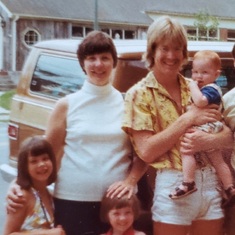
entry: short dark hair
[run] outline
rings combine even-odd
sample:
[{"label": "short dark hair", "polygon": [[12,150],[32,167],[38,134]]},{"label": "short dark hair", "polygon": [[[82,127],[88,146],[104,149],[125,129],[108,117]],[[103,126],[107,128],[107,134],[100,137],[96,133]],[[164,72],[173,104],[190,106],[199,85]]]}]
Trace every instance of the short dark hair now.
[{"label": "short dark hair", "polygon": [[120,209],[126,207],[131,207],[133,211],[134,216],[134,220],[135,220],[139,217],[140,211],[140,203],[136,195],[132,195],[129,199],[127,194],[126,194],[120,198],[116,197],[111,198],[106,195],[104,195],[101,202],[100,217],[102,222],[109,223],[109,221],[108,214],[110,210],[115,209]]},{"label": "short dark hair", "polygon": [[54,182],[55,182],[57,174],[56,164],[56,160],[52,147],[49,142],[47,142],[43,136],[33,136],[35,137],[30,137],[23,141],[22,145],[21,143],[20,149],[18,153],[18,167],[17,184],[19,185],[24,189],[28,189],[33,186],[32,185],[31,177],[30,177],[28,169],[28,159],[29,155],[37,157],[38,156],[42,154],[48,154],[53,166],[53,169],[51,174],[48,180],[48,185],[49,185]]},{"label": "short dark hair", "polygon": [[77,55],[80,65],[84,71],[84,60],[85,60],[87,56],[96,54],[105,53],[107,53],[105,52],[111,53],[114,63],[113,61],[113,67],[115,68],[117,64],[117,54],[115,46],[111,37],[106,33],[99,31],[94,30],[96,31],[91,31],[82,41],[78,47],[77,51]]}]

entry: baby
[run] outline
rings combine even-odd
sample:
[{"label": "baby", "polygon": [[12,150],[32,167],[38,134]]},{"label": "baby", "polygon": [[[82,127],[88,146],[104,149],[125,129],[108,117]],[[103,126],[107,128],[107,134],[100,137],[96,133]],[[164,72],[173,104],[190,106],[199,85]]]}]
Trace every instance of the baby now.
[{"label": "baby", "polygon": [[[222,102],[222,93],[220,87],[215,84],[215,80],[219,77],[221,64],[220,58],[216,52],[206,50],[197,52],[194,56],[192,68],[192,79],[189,85],[190,90],[192,99],[195,105],[199,107],[204,107],[210,104],[215,104],[220,105]],[[224,161],[223,157],[221,152],[216,150],[212,150],[206,153],[209,159],[216,171],[223,185],[225,192],[227,196],[227,199],[223,206],[225,206],[234,202],[235,202],[235,188],[233,182],[232,175],[228,166]],[[182,154],[183,177],[183,181],[181,185],[175,189],[175,191],[170,194],[170,198],[175,199],[181,198],[190,194],[197,190],[194,179],[195,175],[196,165],[195,155],[188,155],[186,156]],[[223,123],[218,121],[213,123],[207,123],[201,126],[196,127],[202,130],[209,133],[215,133],[221,131],[223,127]]]}]

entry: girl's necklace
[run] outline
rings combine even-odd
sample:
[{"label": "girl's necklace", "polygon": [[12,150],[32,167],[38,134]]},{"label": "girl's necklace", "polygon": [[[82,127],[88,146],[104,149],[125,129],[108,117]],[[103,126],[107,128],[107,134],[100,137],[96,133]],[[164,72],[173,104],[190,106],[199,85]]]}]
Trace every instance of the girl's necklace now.
[{"label": "girl's necklace", "polygon": [[46,222],[50,228],[51,226],[51,224],[48,218],[45,207],[40,196],[40,194],[37,190],[37,195],[40,201],[40,205],[43,211],[44,217],[46,221]]}]

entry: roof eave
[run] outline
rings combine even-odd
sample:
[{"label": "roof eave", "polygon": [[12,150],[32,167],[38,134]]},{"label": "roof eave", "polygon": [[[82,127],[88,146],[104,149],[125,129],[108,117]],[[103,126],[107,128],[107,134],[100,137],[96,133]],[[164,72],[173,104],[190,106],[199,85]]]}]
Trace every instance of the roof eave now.
[{"label": "roof eave", "polygon": [[[144,12],[147,14],[156,14],[165,15],[178,16],[191,17],[196,15],[198,13],[181,13],[177,12],[161,11],[153,11],[149,10]],[[229,20],[230,20],[234,21],[235,19],[231,17],[221,16],[216,16],[214,17],[219,17],[220,19]]]},{"label": "roof eave", "polygon": [[0,1],[0,8],[2,8],[6,13],[8,17],[8,18],[12,18],[13,16],[13,15],[7,7]]},{"label": "roof eave", "polygon": [[[42,16],[38,15],[38,16],[33,15],[17,14],[18,17],[22,19],[33,19],[50,20],[63,21],[78,22],[93,23],[93,20],[85,19],[80,19],[66,18],[56,17]],[[144,27],[148,27],[150,25],[148,24],[131,22],[127,22],[109,21],[99,20],[99,24],[112,24],[125,25],[130,24],[136,26]]]}]

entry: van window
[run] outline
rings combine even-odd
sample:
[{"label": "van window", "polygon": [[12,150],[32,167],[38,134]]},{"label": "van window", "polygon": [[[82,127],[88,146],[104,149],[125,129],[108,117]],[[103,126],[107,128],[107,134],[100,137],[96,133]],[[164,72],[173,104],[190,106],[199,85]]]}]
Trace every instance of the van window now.
[{"label": "van window", "polygon": [[55,98],[59,98],[71,93],[75,92],[81,88],[84,82],[86,76],[79,64],[77,59],[62,57],[58,57],[44,54],[39,57],[36,65],[32,78],[30,86],[30,90],[34,93],[39,93],[39,94]]}]

